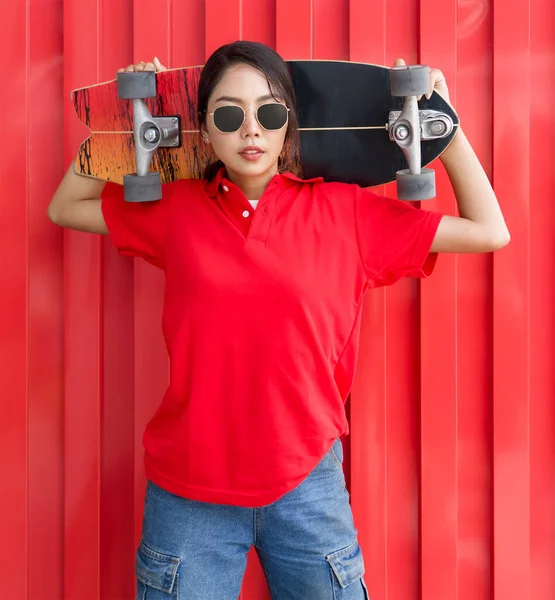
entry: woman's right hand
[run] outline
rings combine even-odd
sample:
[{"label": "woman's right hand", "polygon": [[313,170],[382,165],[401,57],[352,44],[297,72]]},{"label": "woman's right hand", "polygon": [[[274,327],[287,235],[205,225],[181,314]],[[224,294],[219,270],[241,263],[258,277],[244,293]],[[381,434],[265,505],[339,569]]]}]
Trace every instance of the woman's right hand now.
[{"label": "woman's right hand", "polygon": [[146,62],[141,61],[135,64],[132,64],[125,68],[119,69],[118,72],[132,72],[151,71],[160,72],[168,69],[160,63],[159,58],[155,57],[152,62]]}]

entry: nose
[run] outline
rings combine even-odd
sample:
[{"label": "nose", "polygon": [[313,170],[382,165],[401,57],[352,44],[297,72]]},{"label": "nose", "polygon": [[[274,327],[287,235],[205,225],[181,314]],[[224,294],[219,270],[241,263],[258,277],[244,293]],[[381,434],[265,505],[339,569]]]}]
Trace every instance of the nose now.
[{"label": "nose", "polygon": [[245,109],[245,118],[244,122],[242,126],[242,133],[243,137],[258,137],[261,133],[259,124],[256,118],[256,109]]}]

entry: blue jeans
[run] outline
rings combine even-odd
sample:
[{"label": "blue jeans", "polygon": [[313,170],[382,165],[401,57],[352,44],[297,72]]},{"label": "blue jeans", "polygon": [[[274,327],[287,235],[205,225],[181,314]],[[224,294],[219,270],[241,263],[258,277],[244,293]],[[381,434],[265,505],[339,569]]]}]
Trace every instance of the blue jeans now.
[{"label": "blue jeans", "polygon": [[341,441],[337,439],[330,450],[302,483],[272,504],[255,508],[249,508],[192,501],[170,493],[149,481],[147,487],[142,535],[136,558],[137,600],[237,600],[245,571],[248,551],[254,545],[264,572],[273,600],[369,600],[368,592],[363,578],[364,570],[363,556],[358,543],[342,467],[343,451]]}]

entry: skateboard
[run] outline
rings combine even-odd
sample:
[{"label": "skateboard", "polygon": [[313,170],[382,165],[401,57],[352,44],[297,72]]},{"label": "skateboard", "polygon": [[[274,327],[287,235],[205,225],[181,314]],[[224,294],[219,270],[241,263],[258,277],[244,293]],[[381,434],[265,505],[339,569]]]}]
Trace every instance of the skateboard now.
[{"label": "skateboard", "polygon": [[[421,65],[389,68],[370,64],[339,61],[300,60],[288,62],[294,83],[301,143],[301,167],[304,178],[322,177],[326,181],[355,183],[363,187],[371,187],[397,180],[397,196],[407,200],[424,200],[435,196],[434,170],[425,168],[449,146],[459,124],[458,115],[435,91],[428,101],[424,96],[418,103],[417,96],[429,92],[429,69]],[[209,146],[202,141],[196,114],[197,90],[202,67],[198,66],[157,72],[119,73],[116,80],[72,91],[72,100],[79,119],[90,129],[90,136],[80,147],[74,167],[75,173],[125,185],[125,200],[132,201],[155,200],[161,198],[161,184],[188,178],[201,178],[205,165],[216,159]]]}]

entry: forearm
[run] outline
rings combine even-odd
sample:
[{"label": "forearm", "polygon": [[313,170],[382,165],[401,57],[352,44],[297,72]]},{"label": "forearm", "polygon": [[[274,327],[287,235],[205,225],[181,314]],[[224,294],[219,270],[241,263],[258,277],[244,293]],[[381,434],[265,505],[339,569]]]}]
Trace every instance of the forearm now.
[{"label": "forearm", "polygon": [[510,235],[495,195],[487,176],[462,130],[459,130],[452,143],[442,156],[442,161],[446,169],[456,196],[460,217],[444,216],[439,225],[431,249],[435,252],[488,252],[502,248],[510,242]]},{"label": "forearm", "polygon": [[48,207],[47,214],[51,221],[60,226],[93,233],[108,233],[102,215],[100,198],[105,186],[105,182],[100,180],[78,175],[74,172],[72,163],[58,187]]},{"label": "forearm", "polygon": [[441,159],[448,175],[455,194],[460,216],[487,228],[495,235],[503,236],[507,230],[501,210],[493,189],[487,176],[481,164],[463,131],[459,130],[452,143],[442,155]]}]

